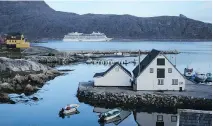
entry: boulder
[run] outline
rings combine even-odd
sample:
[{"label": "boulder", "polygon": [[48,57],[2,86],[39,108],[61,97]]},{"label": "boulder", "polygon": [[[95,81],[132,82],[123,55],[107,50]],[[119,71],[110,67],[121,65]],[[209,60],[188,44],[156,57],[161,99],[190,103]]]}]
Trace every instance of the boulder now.
[{"label": "boulder", "polygon": [[8,95],[9,94],[4,93],[0,93],[0,103],[6,103],[15,104],[15,102],[10,99]]},{"label": "boulder", "polygon": [[30,74],[28,77],[28,79],[31,83],[40,84],[44,83],[44,80],[41,78],[44,77],[40,74]]},{"label": "boulder", "polygon": [[35,101],[36,101],[40,100],[38,98],[34,96],[35,97],[30,98]]},{"label": "boulder", "polygon": [[4,82],[6,83],[1,83],[0,86],[0,90],[4,92],[13,92],[15,90],[13,86],[11,84]]},{"label": "boulder", "polygon": [[25,88],[25,92],[33,92],[35,90],[33,86],[29,84],[27,84]]}]

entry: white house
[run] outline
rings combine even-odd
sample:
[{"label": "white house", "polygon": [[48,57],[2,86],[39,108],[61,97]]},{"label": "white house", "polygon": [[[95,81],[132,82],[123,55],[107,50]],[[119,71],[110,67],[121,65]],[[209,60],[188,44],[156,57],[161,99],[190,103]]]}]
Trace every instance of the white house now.
[{"label": "white house", "polygon": [[120,64],[117,62],[113,64],[109,69],[104,72],[100,73],[96,73],[94,76],[94,86],[132,86],[131,84],[131,80],[132,78],[131,73]]},{"label": "white house", "polygon": [[179,91],[185,90],[185,78],[178,70],[167,58],[167,57],[162,54],[161,51],[155,50],[153,49],[140,63],[133,71],[134,78],[134,82],[133,89],[136,90],[181,90]]}]

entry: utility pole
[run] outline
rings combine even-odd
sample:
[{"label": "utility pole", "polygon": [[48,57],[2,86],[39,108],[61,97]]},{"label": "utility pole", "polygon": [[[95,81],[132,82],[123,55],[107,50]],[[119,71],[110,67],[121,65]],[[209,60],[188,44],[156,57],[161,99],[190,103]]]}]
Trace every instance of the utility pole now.
[{"label": "utility pole", "polygon": [[140,65],[140,49],[139,51],[139,70],[138,74],[140,74],[140,70],[141,66]]}]

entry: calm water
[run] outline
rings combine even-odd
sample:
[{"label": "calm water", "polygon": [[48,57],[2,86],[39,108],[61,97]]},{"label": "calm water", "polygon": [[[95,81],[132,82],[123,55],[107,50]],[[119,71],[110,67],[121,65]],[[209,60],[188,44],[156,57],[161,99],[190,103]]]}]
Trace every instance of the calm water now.
[{"label": "calm water", "polygon": [[[86,126],[90,125],[95,126],[99,126],[97,113],[93,112],[95,107],[79,102],[75,95],[77,91],[78,86],[78,82],[92,80],[94,73],[99,72],[105,70],[110,66],[98,65],[87,65],[82,63],[80,64],[75,64],[57,67],[57,69],[74,69],[74,71],[68,72],[65,76],[60,76],[50,81],[38,92],[34,95],[44,99],[30,105],[23,103],[19,103],[14,105],[2,104],[0,106],[0,126],[48,126],[46,125],[55,126],[59,125],[64,126]],[[193,68],[202,72],[211,72],[212,66],[211,67],[212,56],[212,52],[211,48],[212,44],[210,42],[198,43],[188,43],[184,42],[180,43],[157,42],[151,43],[146,42],[140,43],[135,42],[131,43],[117,43],[113,42],[107,43],[98,42],[92,43],[87,42],[77,43],[70,43],[55,42],[51,43],[43,43],[38,45],[56,48],[60,50],[87,50],[92,49],[96,50],[117,49],[146,49],[148,50],[153,48],[160,49],[175,49],[186,52],[176,56],[176,61],[177,67],[182,73],[184,68],[187,64],[193,67]],[[176,114],[167,114],[160,112],[154,112],[150,113],[144,112],[131,111],[129,115],[125,119],[118,124],[124,126],[137,125],[137,124],[150,126],[154,126],[158,115],[162,115],[166,123],[165,126],[175,126],[177,122],[171,122],[171,116],[176,116]],[[59,111],[62,107],[69,103],[80,103],[79,111],[80,113],[63,119],[57,116]],[[135,66],[130,64],[130,65],[125,66],[128,70],[132,71]],[[135,58],[119,58],[113,60],[131,60]],[[172,55],[168,55],[168,58],[171,58],[174,64],[174,59]],[[106,125],[115,125],[113,122]]]}]

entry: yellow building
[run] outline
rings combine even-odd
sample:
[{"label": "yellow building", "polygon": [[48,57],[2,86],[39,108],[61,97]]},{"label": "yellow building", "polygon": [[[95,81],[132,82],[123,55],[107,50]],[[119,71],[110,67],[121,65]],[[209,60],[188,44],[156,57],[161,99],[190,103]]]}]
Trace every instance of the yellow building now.
[{"label": "yellow building", "polygon": [[20,48],[29,48],[30,47],[30,43],[26,41],[23,34],[19,33],[9,33],[8,35],[7,33],[6,39],[6,43],[9,47]]}]

